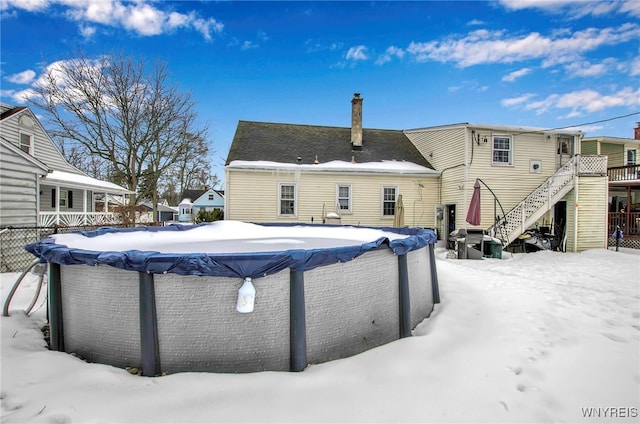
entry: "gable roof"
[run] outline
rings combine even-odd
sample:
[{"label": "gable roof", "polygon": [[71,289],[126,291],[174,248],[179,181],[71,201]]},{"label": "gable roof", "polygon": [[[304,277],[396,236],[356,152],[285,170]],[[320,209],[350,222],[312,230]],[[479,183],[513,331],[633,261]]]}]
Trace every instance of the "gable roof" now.
[{"label": "gable roof", "polygon": [[431,165],[405,135],[403,131],[397,130],[363,129],[362,150],[352,150],[351,139],[351,128],[247,121],[239,121],[225,165],[229,165],[233,161],[267,161],[285,163],[313,164],[316,159],[321,163],[336,161],[363,163],[378,162],[389,160],[406,161],[432,169]]},{"label": "gable roof", "polygon": [[207,192],[207,190],[201,189],[184,189],[182,193],[181,197],[183,201],[188,198],[191,203],[197,199],[205,193]]},{"label": "gable roof", "polygon": [[23,106],[15,107],[11,108],[11,106],[4,104],[2,104],[2,109],[9,108],[0,114],[0,121],[5,119],[17,113],[27,109],[27,107]]}]

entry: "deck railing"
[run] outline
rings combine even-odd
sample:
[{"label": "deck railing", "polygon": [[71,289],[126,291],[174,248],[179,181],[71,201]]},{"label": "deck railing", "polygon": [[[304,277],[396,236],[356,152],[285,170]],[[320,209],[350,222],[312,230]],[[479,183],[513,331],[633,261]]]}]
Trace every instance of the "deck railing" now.
[{"label": "deck railing", "polygon": [[74,227],[77,226],[98,226],[118,224],[121,224],[120,214],[97,212],[67,212],[63,213],[49,212],[40,212],[39,217],[39,226],[43,227],[62,226]]},{"label": "deck railing", "polygon": [[617,229],[618,225],[623,232],[623,237],[632,236],[640,236],[640,212],[610,212],[608,215],[608,234],[612,234]]},{"label": "deck railing", "polygon": [[640,180],[640,165],[631,165],[615,167],[609,167],[607,171],[609,181],[614,182],[636,180]]}]

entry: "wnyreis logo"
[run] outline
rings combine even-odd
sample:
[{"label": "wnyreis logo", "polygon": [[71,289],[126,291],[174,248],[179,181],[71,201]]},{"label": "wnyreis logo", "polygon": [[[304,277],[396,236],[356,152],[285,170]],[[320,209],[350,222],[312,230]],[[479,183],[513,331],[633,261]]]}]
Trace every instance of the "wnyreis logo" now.
[{"label": "wnyreis logo", "polygon": [[638,417],[638,407],[587,407],[585,408],[581,408],[582,414],[584,418],[634,418]]}]

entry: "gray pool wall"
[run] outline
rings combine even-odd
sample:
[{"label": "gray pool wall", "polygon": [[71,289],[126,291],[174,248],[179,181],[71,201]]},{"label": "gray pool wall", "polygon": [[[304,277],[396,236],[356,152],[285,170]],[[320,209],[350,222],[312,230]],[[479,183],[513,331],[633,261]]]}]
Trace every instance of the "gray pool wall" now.
[{"label": "gray pool wall", "polygon": [[[237,278],[167,274],[154,274],[153,278],[157,340],[156,365],[144,375],[192,371],[221,372],[292,371],[291,271],[287,269],[252,281],[256,289],[255,307],[253,313],[241,314],[236,311],[237,292],[243,281]],[[387,247],[367,252],[351,261],[323,266],[304,272],[304,337],[302,367],[351,356],[402,338],[401,275],[398,257]],[[76,353],[90,361],[121,367],[145,367],[142,327],[143,316],[139,273],[107,266],[58,265],[60,269],[59,280],[61,295],[59,345],[63,351]],[[432,245],[406,253],[410,324],[413,329],[432,313],[437,287]]]}]

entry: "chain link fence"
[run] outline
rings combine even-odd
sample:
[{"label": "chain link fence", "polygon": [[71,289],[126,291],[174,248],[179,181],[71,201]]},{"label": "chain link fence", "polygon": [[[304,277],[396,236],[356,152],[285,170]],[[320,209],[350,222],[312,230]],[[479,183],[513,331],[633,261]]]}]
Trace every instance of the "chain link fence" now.
[{"label": "chain link fence", "polygon": [[[37,242],[53,234],[70,233],[95,230],[101,226],[57,226],[55,227],[14,227],[0,228],[0,272],[22,272],[36,258],[32,255],[23,248],[28,244]],[[145,223],[144,226],[163,226],[162,222]],[[112,227],[121,228],[130,227],[133,225],[112,225]]]}]

